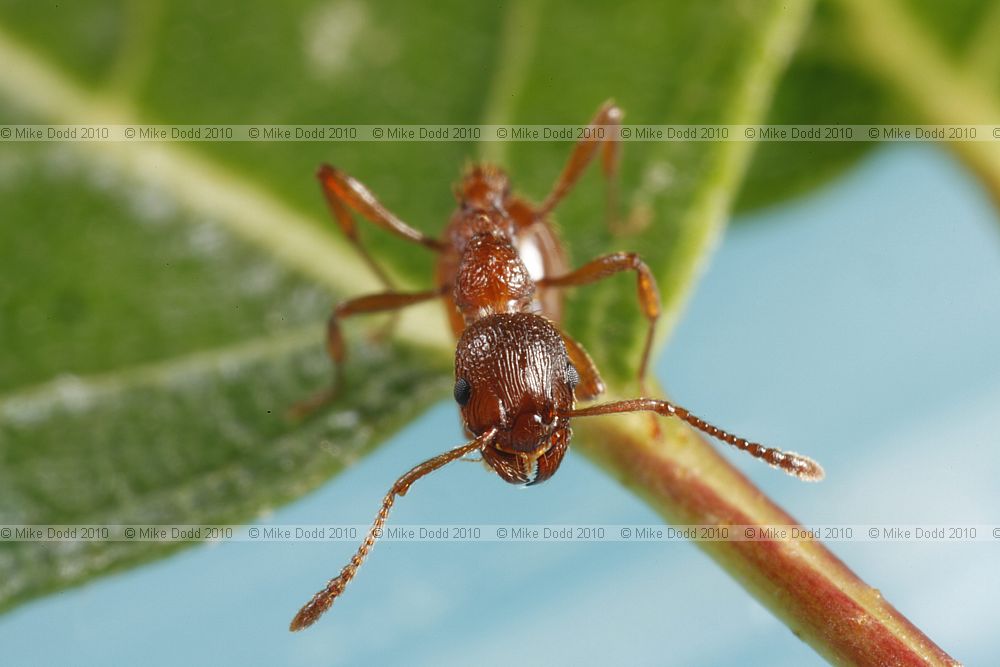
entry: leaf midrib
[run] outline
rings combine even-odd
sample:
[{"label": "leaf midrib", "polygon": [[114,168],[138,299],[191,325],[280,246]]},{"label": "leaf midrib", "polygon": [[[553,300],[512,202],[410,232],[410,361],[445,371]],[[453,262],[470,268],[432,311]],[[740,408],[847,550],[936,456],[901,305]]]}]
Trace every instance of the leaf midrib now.
[{"label": "leaf midrib", "polygon": [[11,422],[23,421],[23,410],[51,410],[63,405],[74,396],[88,395],[88,400],[109,398],[140,387],[167,386],[193,374],[220,367],[250,363],[270,358],[277,358],[319,343],[322,335],[320,326],[316,324],[288,330],[279,335],[244,340],[234,344],[177,356],[159,361],[132,365],[103,373],[84,376],[64,376],[15,391],[0,395],[0,417]]},{"label": "leaf midrib", "polygon": [[[366,265],[355,256],[340,237],[319,231],[328,223],[305,216],[271,195],[260,184],[181,144],[153,142],[98,142],[75,143],[81,154],[92,161],[110,161],[139,180],[169,192],[183,206],[196,214],[216,220],[234,235],[255,245],[277,262],[335,292],[374,291],[380,285]],[[0,26],[0,60],[6,64],[0,71],[0,92],[27,110],[55,123],[140,125],[144,123],[119,97],[88,93],[69,77],[20,42]],[[443,345],[447,340],[443,323],[423,315],[418,326],[401,329],[400,337],[424,344]]]},{"label": "leaf midrib", "polygon": [[[271,195],[261,185],[182,145],[153,142],[83,142],[73,145],[84,158],[99,164],[108,160],[140,183],[165,190],[194,215],[186,217],[192,221],[209,217],[280,264],[317,282],[335,293],[375,291],[380,283],[340,237],[319,231],[325,223],[307,217]],[[90,94],[69,77],[0,27],[0,93],[17,102],[21,107],[54,123],[93,124],[142,124],[123,100],[113,94]],[[113,371],[72,380],[75,384],[96,387],[129,387],[130,383],[169,374],[192,364],[206,363],[221,355],[242,354],[270,345],[287,346],[287,341],[305,342],[304,330],[295,330],[276,339],[255,339],[234,345],[156,362],[122,367]],[[393,335],[407,342],[447,350],[452,345],[439,309],[418,307],[407,310]],[[54,380],[0,396],[0,415],[21,400],[52,400],[68,380]],[[310,328],[310,343],[322,340],[319,328]]]}]

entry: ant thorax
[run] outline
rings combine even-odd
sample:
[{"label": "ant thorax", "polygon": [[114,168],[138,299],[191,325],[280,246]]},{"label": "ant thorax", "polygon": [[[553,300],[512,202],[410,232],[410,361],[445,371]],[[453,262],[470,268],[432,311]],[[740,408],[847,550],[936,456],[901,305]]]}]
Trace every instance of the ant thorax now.
[{"label": "ant thorax", "polygon": [[454,302],[468,325],[491,314],[524,312],[530,310],[535,293],[535,284],[526,266],[509,240],[501,235],[492,233],[481,233],[474,236],[467,242],[456,273],[453,289]]}]

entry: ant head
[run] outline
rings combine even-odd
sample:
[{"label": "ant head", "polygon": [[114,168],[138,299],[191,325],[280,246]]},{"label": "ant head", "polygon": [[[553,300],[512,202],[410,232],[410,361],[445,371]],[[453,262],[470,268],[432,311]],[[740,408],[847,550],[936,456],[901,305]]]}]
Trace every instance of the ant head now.
[{"label": "ant head", "polygon": [[577,370],[570,364],[560,332],[542,316],[522,312],[488,315],[468,326],[457,345],[455,397],[460,406],[464,422],[472,433],[479,435],[494,427],[498,429],[491,445],[484,450],[484,457],[506,481],[517,483],[538,483],[554,473],[568,444],[569,428],[564,414],[573,408],[573,394],[578,378]]}]

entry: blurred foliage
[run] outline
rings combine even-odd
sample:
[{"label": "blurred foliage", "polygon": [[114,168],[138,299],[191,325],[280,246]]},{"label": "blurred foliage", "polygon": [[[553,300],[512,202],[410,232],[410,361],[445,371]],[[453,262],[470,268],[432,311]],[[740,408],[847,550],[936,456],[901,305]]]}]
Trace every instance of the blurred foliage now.
[{"label": "blurred foliage", "polygon": [[[881,71],[879,59],[861,46],[849,19],[854,1],[828,0],[818,3],[811,22],[798,51],[776,93],[766,122],[778,125],[805,124],[939,124],[952,122],[995,123],[997,116],[987,112],[965,120],[938,116],[893,76]],[[891,0],[873,5],[895,6],[913,25],[915,35],[898,22],[875,26],[882,39],[904,50],[924,48],[940,52],[943,67],[951,68],[971,96],[992,98],[995,109],[1000,103],[1000,2],[993,0],[960,0],[956,2],[937,2],[933,0]],[[811,190],[844,171],[879,144],[864,142],[762,142],[758,147],[737,201],[737,210],[753,209]],[[918,72],[916,78],[926,86],[930,95],[951,93],[934,89],[938,82]],[[905,43],[915,37],[919,44]]]}]

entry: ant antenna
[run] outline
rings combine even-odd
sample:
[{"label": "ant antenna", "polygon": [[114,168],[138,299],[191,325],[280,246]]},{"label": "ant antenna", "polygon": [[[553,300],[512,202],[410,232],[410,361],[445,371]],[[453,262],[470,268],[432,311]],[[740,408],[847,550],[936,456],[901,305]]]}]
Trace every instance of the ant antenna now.
[{"label": "ant antenna", "polygon": [[497,428],[493,427],[474,440],[430,459],[419,464],[400,477],[394,484],[384,498],[381,507],[371,528],[355,554],[338,576],[328,582],[325,588],[314,595],[312,599],[301,608],[290,624],[290,631],[297,631],[312,625],[333,603],[352,579],[378,539],[396,497],[405,495],[415,481],[453,461],[488,445],[497,432]]},{"label": "ant antenna", "polygon": [[705,421],[686,410],[667,401],[644,398],[635,399],[596,405],[563,413],[567,417],[581,417],[641,411],[651,411],[666,417],[678,417],[697,429],[709,435],[751,455],[804,481],[821,481],[825,473],[820,465],[810,458],[793,452],[785,452],[779,449],[766,447],[731,434]]}]

